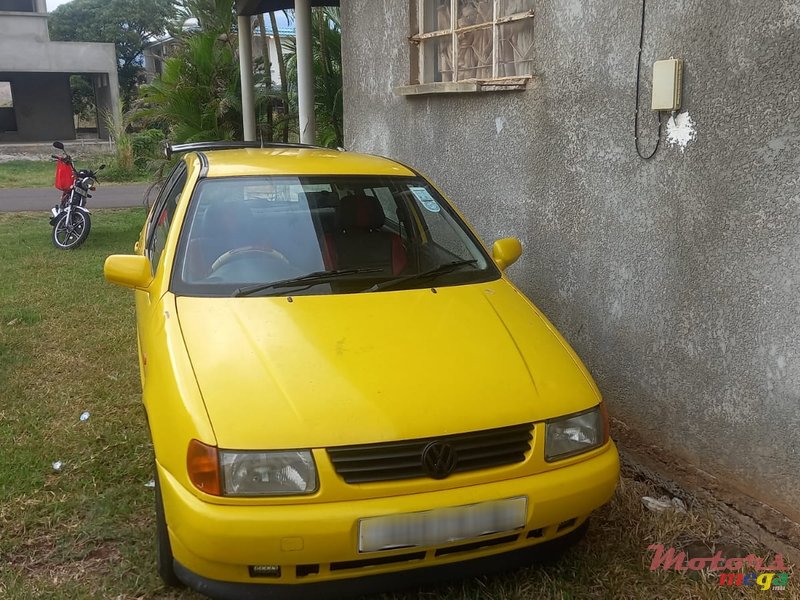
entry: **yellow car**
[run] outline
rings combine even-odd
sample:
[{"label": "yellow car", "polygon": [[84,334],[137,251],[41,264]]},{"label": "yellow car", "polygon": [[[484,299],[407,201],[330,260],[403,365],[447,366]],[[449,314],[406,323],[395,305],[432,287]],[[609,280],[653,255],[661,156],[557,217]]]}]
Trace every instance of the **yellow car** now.
[{"label": "yellow car", "polygon": [[156,456],[157,570],[167,584],[184,583],[214,598],[342,597],[519,565],[578,540],[591,513],[611,498],[619,476],[618,453],[609,436],[605,406],[591,376],[559,333],[502,272],[522,253],[517,239],[500,239],[489,253],[458,212],[427,179],[408,166],[380,157],[307,146],[214,143],[172,147],[182,155],[150,212],[133,255],[111,255],[104,264],[107,281],[134,289],[143,400]]}]

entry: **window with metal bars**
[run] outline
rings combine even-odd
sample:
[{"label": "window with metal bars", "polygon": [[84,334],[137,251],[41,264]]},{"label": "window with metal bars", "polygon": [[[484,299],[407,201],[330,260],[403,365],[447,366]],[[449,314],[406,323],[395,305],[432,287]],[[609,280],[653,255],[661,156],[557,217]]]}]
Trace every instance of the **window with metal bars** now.
[{"label": "window with metal bars", "polygon": [[518,80],[530,78],[533,71],[533,0],[414,0],[415,18],[412,27],[415,31],[410,38],[412,45],[412,83],[445,83],[449,82]]}]

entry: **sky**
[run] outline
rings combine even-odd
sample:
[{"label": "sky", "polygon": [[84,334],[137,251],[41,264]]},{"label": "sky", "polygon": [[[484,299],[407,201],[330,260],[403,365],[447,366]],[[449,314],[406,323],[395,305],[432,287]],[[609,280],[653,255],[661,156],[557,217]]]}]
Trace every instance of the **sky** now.
[{"label": "sky", "polygon": [[[70,1],[71,0],[46,0],[48,12],[52,12],[57,7]],[[278,23],[279,31],[283,27],[288,26],[288,22],[282,11],[279,11],[276,15]]]},{"label": "sky", "polygon": [[64,4],[70,0],[46,0],[46,4],[47,6],[48,12],[52,12],[54,9],[63,4]]}]

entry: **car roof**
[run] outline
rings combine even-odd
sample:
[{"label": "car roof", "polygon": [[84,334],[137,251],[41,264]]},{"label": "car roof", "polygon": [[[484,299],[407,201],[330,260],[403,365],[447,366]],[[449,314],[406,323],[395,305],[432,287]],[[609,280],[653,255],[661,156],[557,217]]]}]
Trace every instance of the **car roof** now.
[{"label": "car roof", "polygon": [[218,177],[265,175],[379,175],[414,176],[415,173],[403,165],[385,158],[371,155],[325,148],[312,148],[282,147],[280,148],[251,148],[212,150],[196,153],[204,155],[200,162],[207,162],[204,175],[209,178]]}]

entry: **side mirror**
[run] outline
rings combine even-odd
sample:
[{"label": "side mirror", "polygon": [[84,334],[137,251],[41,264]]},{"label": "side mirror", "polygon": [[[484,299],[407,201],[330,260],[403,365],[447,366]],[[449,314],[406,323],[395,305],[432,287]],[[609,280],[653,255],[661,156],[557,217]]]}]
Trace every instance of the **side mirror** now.
[{"label": "side mirror", "polygon": [[64,146],[62,142],[58,141],[55,141],[53,144],[54,147],[61,150],[64,150]]},{"label": "side mirror", "polygon": [[520,241],[515,238],[502,238],[494,243],[492,250],[493,259],[497,265],[501,270],[505,270],[510,265],[517,261],[522,252],[522,247]]},{"label": "side mirror", "polygon": [[102,164],[98,167],[98,171],[103,169],[106,168],[106,164]]},{"label": "side mirror", "polygon": [[153,278],[150,263],[148,257],[137,255],[111,255],[105,260],[104,267],[104,276],[108,282],[126,287],[143,290],[149,286]]}]

